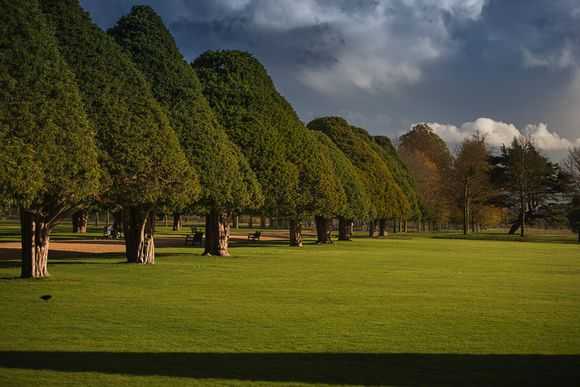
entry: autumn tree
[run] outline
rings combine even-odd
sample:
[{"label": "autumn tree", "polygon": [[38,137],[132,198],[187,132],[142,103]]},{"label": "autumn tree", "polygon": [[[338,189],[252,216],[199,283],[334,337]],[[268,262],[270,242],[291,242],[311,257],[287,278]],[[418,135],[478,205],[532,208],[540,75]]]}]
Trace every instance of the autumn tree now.
[{"label": "autumn tree", "polygon": [[231,142],[225,130],[218,121],[202,92],[200,81],[193,69],[185,60],[177,47],[173,37],[164,25],[160,17],[149,6],[135,6],[129,14],[121,18],[109,32],[130,56],[149,81],[154,95],[167,112],[171,122],[190,161],[199,171],[202,188],[202,196],[195,206],[206,215],[206,238],[204,255],[228,256],[230,217],[233,211],[260,207],[264,201],[255,175],[246,159],[237,146]]},{"label": "autumn tree", "polygon": [[202,84],[204,94],[231,138],[241,149],[257,176],[265,196],[264,212],[271,216],[289,219],[289,237],[291,246],[302,246],[303,240],[301,224],[304,218],[309,215],[335,214],[344,199],[344,194],[332,169],[331,161],[319,151],[316,139],[304,126],[291,106],[278,92],[263,66],[250,54],[238,51],[209,51],[197,58],[192,64]]},{"label": "autumn tree", "polygon": [[426,124],[418,124],[407,133],[400,137],[399,153],[412,175],[416,183],[417,191],[422,206],[421,211],[422,220],[437,225],[448,221],[451,209],[451,199],[452,193],[449,188],[451,176],[452,158],[448,148],[444,141]]},{"label": "autumn tree", "polygon": [[470,224],[477,218],[472,215],[472,209],[484,206],[490,194],[490,171],[489,156],[484,137],[477,134],[469,138],[465,139],[460,146],[458,153],[453,165],[454,186],[455,184],[454,192],[460,207],[463,213],[463,231],[466,236],[469,232]]},{"label": "autumn tree", "polygon": [[2,163],[0,175],[2,197],[10,199],[20,205],[21,221],[22,263],[21,276],[39,278],[49,276],[47,268],[50,232],[61,218],[69,213],[81,202],[95,194],[99,187],[100,170],[98,165],[94,131],[86,117],[75,79],[59,52],[54,36],[35,0],[12,1],[0,0],[0,7],[0,93],[0,137],[2,141],[0,156]]},{"label": "autumn tree", "polygon": [[154,209],[165,203],[182,203],[196,197],[199,191],[199,182],[182,149],[164,110],[154,98],[149,84],[130,58],[114,40],[92,22],[77,0],[42,0],[41,7],[52,23],[61,52],[75,74],[88,115],[95,127],[101,162],[106,175],[107,186],[100,199],[122,209],[127,261],[134,263],[154,263],[155,258],[154,241]]}]

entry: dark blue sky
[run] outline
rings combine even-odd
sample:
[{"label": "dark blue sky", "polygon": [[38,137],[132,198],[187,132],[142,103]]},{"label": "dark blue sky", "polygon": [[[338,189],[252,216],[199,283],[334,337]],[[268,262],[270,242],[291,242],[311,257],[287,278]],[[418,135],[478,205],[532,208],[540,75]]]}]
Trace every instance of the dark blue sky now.
[{"label": "dark blue sky", "polygon": [[100,27],[107,28],[135,4],[148,4],[158,11],[175,37],[188,61],[209,49],[238,49],[250,51],[264,63],[279,89],[292,103],[303,120],[307,121],[321,115],[340,115],[372,132],[396,136],[416,122],[436,123],[437,132],[452,143],[477,129],[485,133],[493,144],[520,132],[532,133],[540,146],[548,152],[562,152],[580,138],[580,1],[576,0],[146,0],[80,0]]}]

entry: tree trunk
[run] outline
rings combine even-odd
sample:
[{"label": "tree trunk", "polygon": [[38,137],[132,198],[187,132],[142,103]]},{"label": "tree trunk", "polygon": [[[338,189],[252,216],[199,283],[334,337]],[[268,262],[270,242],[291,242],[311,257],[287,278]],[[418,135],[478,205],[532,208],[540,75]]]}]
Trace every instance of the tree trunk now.
[{"label": "tree trunk", "polygon": [[127,263],[150,264],[155,264],[154,227],[154,215],[153,211],[134,207],[128,207],[124,212],[124,220],[123,224],[124,228],[126,251]]},{"label": "tree trunk", "polygon": [[99,211],[95,212],[95,225],[98,229],[99,225],[99,212],[97,212]]},{"label": "tree trunk", "polygon": [[375,220],[370,220],[368,224],[368,232],[369,238],[373,238],[375,236],[376,228],[376,224]]},{"label": "tree trunk", "polygon": [[338,220],[339,221],[338,228],[338,240],[341,241],[351,241],[352,235],[352,228],[353,222],[350,220],[345,219],[344,217],[339,217]]},{"label": "tree trunk", "polygon": [[179,231],[182,229],[183,223],[181,214],[177,212],[173,213],[173,225],[172,227],[173,231]]},{"label": "tree trunk", "polygon": [[521,226],[521,222],[522,221],[518,220],[514,222],[510,228],[510,229],[508,232],[509,235],[515,235],[515,234],[520,227]]},{"label": "tree trunk", "polygon": [[206,216],[205,233],[206,233],[205,242],[205,247],[203,255],[210,256],[230,256],[229,249],[230,229],[229,214],[225,212],[221,212],[216,209],[212,208]]},{"label": "tree trunk", "polygon": [[235,229],[239,229],[240,220],[240,216],[236,214],[234,217],[234,227]]},{"label": "tree trunk", "polygon": [[331,244],[332,242],[330,235],[330,227],[331,219],[321,216],[316,215],[315,218],[316,227],[317,235],[317,244]]},{"label": "tree trunk", "polygon": [[393,223],[393,233],[397,233],[397,219],[395,218],[394,217],[392,221]]},{"label": "tree trunk", "polygon": [[83,209],[76,211],[72,216],[73,233],[86,233],[87,231],[88,217],[88,213],[86,209]]},{"label": "tree trunk", "polygon": [[465,236],[469,233],[470,213],[469,193],[468,184],[464,182],[464,205],[463,224],[464,222],[463,228],[463,232]]},{"label": "tree trunk", "polygon": [[526,220],[525,207],[525,198],[524,193],[520,194],[520,216],[521,220],[520,231],[520,236],[523,237],[525,236],[525,224]]},{"label": "tree trunk", "polygon": [[260,228],[262,228],[262,229],[266,227],[266,217],[262,215],[260,218]]},{"label": "tree trunk", "polygon": [[21,231],[22,257],[21,278],[43,278],[49,276],[47,265],[49,246],[49,239],[50,229],[45,219],[21,208]]},{"label": "tree trunk", "polygon": [[405,219],[403,222],[403,232],[406,233],[408,232],[408,221]]},{"label": "tree trunk", "polygon": [[386,233],[386,219],[383,218],[379,220],[379,232],[378,236],[381,237],[385,237]]},{"label": "tree trunk", "polygon": [[580,243],[580,228],[578,231],[578,243]]},{"label": "tree trunk", "polygon": [[291,219],[289,223],[289,234],[290,246],[295,247],[303,247],[303,243],[302,226],[301,222],[295,219]]}]

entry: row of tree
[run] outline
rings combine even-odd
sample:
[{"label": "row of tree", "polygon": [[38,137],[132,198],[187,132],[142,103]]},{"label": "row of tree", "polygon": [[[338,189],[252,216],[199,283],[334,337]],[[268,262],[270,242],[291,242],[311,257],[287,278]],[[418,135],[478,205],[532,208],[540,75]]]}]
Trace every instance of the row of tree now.
[{"label": "row of tree", "polygon": [[418,125],[401,137],[398,151],[387,137],[374,136],[336,116],[316,119],[304,126],[289,103],[279,94],[263,66],[250,54],[237,51],[207,52],[189,64],[180,53],[173,38],[158,15],[149,7],[137,6],[107,32],[100,30],[75,0],[0,0],[0,163],[0,198],[20,206],[23,254],[22,277],[46,277],[50,233],[59,220],[72,214],[76,226],[86,223],[86,209],[93,205],[111,210],[118,224],[123,224],[128,263],[153,263],[155,259],[154,222],[156,210],[205,215],[205,254],[228,256],[229,230],[232,214],[248,213],[288,220],[290,245],[303,246],[302,221],[314,216],[319,243],[328,243],[331,219],[339,219],[339,240],[350,240],[353,221],[369,221],[370,235],[385,235],[387,220],[402,224],[411,219],[430,228],[447,223],[461,209],[465,232],[481,223],[484,215],[503,207],[518,213],[512,228],[523,230],[527,221],[539,215],[562,190],[562,171],[538,153],[531,142],[516,141],[495,157],[491,157],[484,138],[477,136],[464,142],[454,158],[444,142],[426,125]]},{"label": "row of tree", "polygon": [[[20,206],[23,254],[22,277],[46,277],[50,231],[64,217],[73,214],[77,224],[85,222],[84,208],[96,205],[110,209],[124,226],[127,262],[154,263],[155,255],[153,215],[159,208],[202,214],[206,217],[205,254],[228,255],[229,227],[231,213],[253,212],[289,219],[290,245],[302,246],[302,220],[315,215],[321,243],[327,242],[330,218],[341,218],[341,239],[350,239],[352,219],[381,220],[391,217],[412,217],[420,209],[411,177],[387,138],[377,139],[341,120],[323,119],[312,123],[309,128],[302,123],[288,102],[278,93],[262,65],[250,54],[234,51],[207,52],[188,65],[159,16],[149,7],[137,6],[106,33],[96,26],[76,0],[0,0],[1,53],[0,58],[0,134],[2,171],[0,175],[3,201],[15,202]],[[349,146],[343,135],[356,143]]]},{"label": "row of tree", "polygon": [[572,229],[577,230],[571,213],[577,205],[579,191],[580,151],[576,149],[571,150],[569,159],[561,166],[552,162],[536,148],[533,137],[514,138],[511,144],[502,146],[499,150],[490,149],[484,136],[477,133],[463,141],[452,155],[447,146],[426,124],[416,126],[400,138],[399,153],[411,172],[415,182],[423,219],[437,227],[447,223],[463,223],[464,234],[479,230],[481,224],[510,224],[509,233],[514,234],[519,230],[521,237],[525,235],[527,225],[540,224],[558,226],[565,224],[567,215]]}]

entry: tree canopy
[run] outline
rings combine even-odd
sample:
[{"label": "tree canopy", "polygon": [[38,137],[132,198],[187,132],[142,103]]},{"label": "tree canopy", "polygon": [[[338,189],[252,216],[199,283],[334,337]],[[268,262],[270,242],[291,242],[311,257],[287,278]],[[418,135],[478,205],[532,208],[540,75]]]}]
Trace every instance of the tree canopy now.
[{"label": "tree canopy", "polygon": [[343,198],[337,178],[331,172],[332,166],[330,160],[319,152],[315,138],[304,126],[289,103],[279,94],[263,66],[250,54],[238,51],[210,51],[202,55],[192,63],[202,83],[204,94],[232,139],[240,146],[257,175],[264,190],[266,198],[266,210],[271,213],[276,212],[280,215],[300,217],[307,213],[334,214],[342,203]]},{"label": "tree canopy", "polygon": [[421,204],[422,219],[437,223],[445,223],[449,218],[451,213],[452,199],[451,201],[452,192],[449,188],[451,175],[452,163],[453,159],[445,142],[426,124],[418,124],[408,132],[400,137],[399,153],[415,181],[417,193]]},{"label": "tree canopy", "polygon": [[380,149],[364,129],[351,126],[347,121],[339,117],[325,117],[315,119],[308,124],[309,129],[320,131],[327,135],[361,172],[361,176],[364,182],[372,204],[369,213],[369,219],[378,219],[387,218],[397,215],[400,207],[398,200],[404,196],[384,158],[380,153]]},{"label": "tree canopy", "polygon": [[415,182],[407,167],[401,159],[396,149],[389,138],[385,136],[374,136],[373,139],[380,148],[382,154],[392,172],[394,177],[404,196],[404,197],[398,199],[401,203],[399,210],[401,216],[405,218],[420,217],[420,205],[416,190]]},{"label": "tree canopy", "polygon": [[237,146],[231,142],[202,93],[201,85],[194,71],[180,53],[172,36],[154,10],[147,6],[135,6],[129,14],[121,18],[109,33],[126,51],[149,81],[154,95],[167,112],[172,126],[178,135],[183,148],[191,162],[199,171],[202,189],[201,203],[205,206],[232,209],[259,207],[263,202],[260,188],[254,173]]},{"label": "tree canopy", "polygon": [[87,112],[97,131],[97,143],[101,152],[101,161],[107,174],[108,186],[106,197],[110,202],[124,206],[150,207],[163,202],[179,202],[191,197],[199,192],[199,183],[180,146],[176,135],[165,113],[153,96],[149,84],[128,56],[110,37],[93,23],[88,15],[80,6],[78,0],[41,0],[42,9],[49,18],[54,28],[61,52],[75,74]]}]

